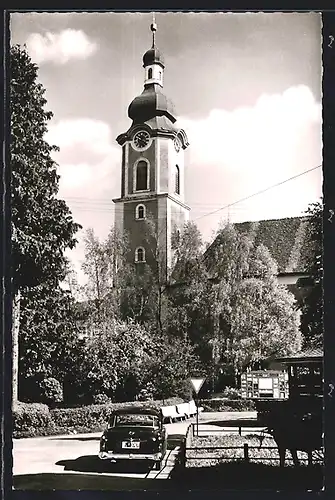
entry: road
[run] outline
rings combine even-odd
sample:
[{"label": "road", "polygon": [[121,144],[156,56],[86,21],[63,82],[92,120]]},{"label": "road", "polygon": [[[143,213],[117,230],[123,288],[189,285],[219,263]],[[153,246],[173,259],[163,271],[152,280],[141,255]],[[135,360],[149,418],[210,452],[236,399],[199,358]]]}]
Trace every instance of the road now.
[{"label": "road", "polygon": [[[124,463],[112,464],[104,463],[97,458],[101,433],[17,439],[13,439],[13,485],[15,489],[116,489],[158,489],[167,487],[167,481],[151,481],[155,479],[168,479],[171,471],[173,469],[181,438],[185,436],[187,428],[194,419],[166,425],[169,437],[168,450],[161,471],[155,471],[146,464],[133,461]],[[213,423],[225,420],[230,421],[238,415],[239,419],[244,418],[254,418],[254,412],[230,412],[228,413],[213,413],[201,414],[199,423],[209,422]]]}]

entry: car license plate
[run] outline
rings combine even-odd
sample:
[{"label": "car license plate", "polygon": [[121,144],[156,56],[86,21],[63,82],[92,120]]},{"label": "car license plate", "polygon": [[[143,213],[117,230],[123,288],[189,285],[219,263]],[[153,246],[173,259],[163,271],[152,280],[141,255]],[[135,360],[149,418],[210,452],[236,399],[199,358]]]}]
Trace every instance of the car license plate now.
[{"label": "car license plate", "polygon": [[140,442],[138,441],[123,441],[122,444],[122,448],[125,449],[139,449],[140,447]]}]

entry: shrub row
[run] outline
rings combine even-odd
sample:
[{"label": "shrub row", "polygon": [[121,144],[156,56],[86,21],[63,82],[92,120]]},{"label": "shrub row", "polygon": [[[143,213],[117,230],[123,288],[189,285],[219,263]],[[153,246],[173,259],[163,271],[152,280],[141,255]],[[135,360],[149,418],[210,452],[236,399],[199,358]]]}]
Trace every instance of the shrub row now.
[{"label": "shrub row", "polygon": [[102,431],[110,415],[113,410],[129,406],[146,407],[150,406],[156,408],[166,405],[175,405],[183,402],[182,398],[171,398],[164,401],[131,402],[127,403],[113,403],[72,408],[49,409],[47,405],[39,403],[18,403],[13,413],[13,437],[17,438],[56,435],[72,433],[81,433]]},{"label": "shrub row", "polygon": [[19,431],[20,432],[29,432],[30,429],[33,429],[49,427],[51,424],[51,420],[49,408],[47,405],[40,403],[18,403],[13,413],[13,432]]},{"label": "shrub row", "polygon": [[256,409],[255,402],[251,400],[245,399],[238,399],[234,400],[226,398],[220,399],[203,399],[199,401],[199,405],[203,407],[206,412],[231,411],[255,411]]}]

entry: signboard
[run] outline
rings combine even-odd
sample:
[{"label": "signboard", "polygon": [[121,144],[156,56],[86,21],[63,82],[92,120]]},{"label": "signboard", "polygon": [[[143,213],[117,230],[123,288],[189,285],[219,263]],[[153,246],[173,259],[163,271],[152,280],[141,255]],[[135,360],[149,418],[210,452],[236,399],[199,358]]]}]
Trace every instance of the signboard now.
[{"label": "signboard", "polygon": [[199,391],[203,384],[205,380],[205,378],[200,378],[201,377],[197,378],[191,378],[190,380],[196,394],[198,394]]},{"label": "signboard", "polygon": [[267,389],[265,390],[270,389],[271,391],[272,387],[272,378],[260,378],[259,381],[259,388],[260,390]]}]

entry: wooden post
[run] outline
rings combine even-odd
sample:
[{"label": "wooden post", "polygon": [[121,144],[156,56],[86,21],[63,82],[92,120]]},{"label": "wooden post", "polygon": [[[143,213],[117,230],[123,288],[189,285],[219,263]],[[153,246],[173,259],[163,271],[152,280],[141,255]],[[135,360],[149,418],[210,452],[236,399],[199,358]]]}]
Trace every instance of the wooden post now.
[{"label": "wooden post", "polygon": [[308,454],[308,465],[311,466],[313,465],[312,451],[309,451]]},{"label": "wooden post", "polygon": [[245,443],[244,446],[244,460],[248,462],[249,462],[248,446],[248,443]]},{"label": "wooden post", "polygon": [[186,439],[185,437],[182,441],[181,446],[181,465],[184,469],[186,466]]},{"label": "wooden post", "polygon": [[196,397],[196,410],[197,408],[196,419],[197,433],[197,437],[199,436],[198,432],[199,420],[199,412],[198,397]]}]

